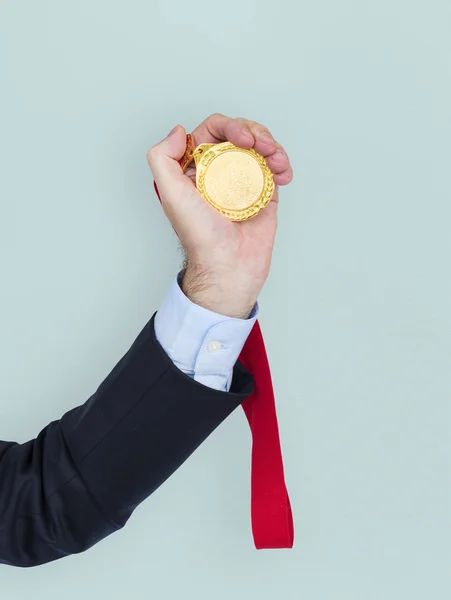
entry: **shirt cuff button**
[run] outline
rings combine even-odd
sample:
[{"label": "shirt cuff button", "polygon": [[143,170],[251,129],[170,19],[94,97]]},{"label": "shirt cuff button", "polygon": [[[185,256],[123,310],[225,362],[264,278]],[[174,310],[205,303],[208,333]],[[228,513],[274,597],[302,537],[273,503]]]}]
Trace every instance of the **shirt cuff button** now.
[{"label": "shirt cuff button", "polygon": [[211,353],[215,353],[219,351],[220,350],[222,346],[221,342],[217,341],[213,341],[209,343],[207,347],[209,352]]}]

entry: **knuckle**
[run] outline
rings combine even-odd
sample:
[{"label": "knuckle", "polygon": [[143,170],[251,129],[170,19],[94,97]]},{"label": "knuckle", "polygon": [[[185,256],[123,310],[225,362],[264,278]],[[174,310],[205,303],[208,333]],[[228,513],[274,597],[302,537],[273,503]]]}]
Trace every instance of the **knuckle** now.
[{"label": "knuckle", "polygon": [[210,120],[216,120],[220,119],[224,117],[224,115],[218,112],[214,112],[216,113],[212,113],[208,118]]},{"label": "knuckle", "polygon": [[249,128],[249,129],[253,129],[255,127],[256,123],[256,122],[244,117],[240,117],[235,119],[238,122],[242,125],[243,125]]}]

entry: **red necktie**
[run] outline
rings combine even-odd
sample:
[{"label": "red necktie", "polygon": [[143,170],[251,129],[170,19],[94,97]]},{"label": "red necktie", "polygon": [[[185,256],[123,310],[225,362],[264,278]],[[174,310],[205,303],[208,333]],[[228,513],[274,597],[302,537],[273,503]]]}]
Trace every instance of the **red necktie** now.
[{"label": "red necktie", "polygon": [[[269,364],[259,322],[257,320],[245,343],[239,358],[241,362],[254,377],[254,392],[243,402],[242,406],[247,418],[252,436],[251,487],[251,517],[254,542],[257,549],[292,548],[294,540],[294,529],[290,502],[284,479],[284,472],[274,395]],[[156,183],[153,183],[160,202],[161,200]]]}]

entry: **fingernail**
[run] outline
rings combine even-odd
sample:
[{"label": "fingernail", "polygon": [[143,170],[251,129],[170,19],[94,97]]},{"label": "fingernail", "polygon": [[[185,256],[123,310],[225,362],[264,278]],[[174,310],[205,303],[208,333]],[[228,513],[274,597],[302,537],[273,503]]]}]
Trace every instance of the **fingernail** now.
[{"label": "fingernail", "polygon": [[273,138],[269,133],[265,132],[261,133],[258,136],[260,140],[266,143],[274,143],[274,139]]},{"label": "fingernail", "polygon": [[278,149],[274,154],[275,159],[278,160],[283,160],[285,158],[285,154],[282,150]]},{"label": "fingernail", "polygon": [[179,125],[176,125],[169,133],[167,137],[169,137],[175,133],[179,127]]}]

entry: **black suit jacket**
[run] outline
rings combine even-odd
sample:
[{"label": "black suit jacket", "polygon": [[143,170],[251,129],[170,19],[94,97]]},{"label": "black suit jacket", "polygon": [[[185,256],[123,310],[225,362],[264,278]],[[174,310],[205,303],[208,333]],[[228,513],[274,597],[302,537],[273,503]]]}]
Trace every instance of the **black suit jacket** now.
[{"label": "black suit jacket", "polygon": [[213,390],[195,381],[176,368],[155,337],[154,325],[155,313],[132,346],[91,398],[85,404],[66,413],[60,420],[50,423],[34,440],[21,444],[0,441],[0,563],[25,567],[41,564],[84,551],[115,531],[123,527],[136,507],[170,476],[229,414],[253,392],[254,378],[238,360],[235,366],[230,393]]}]

